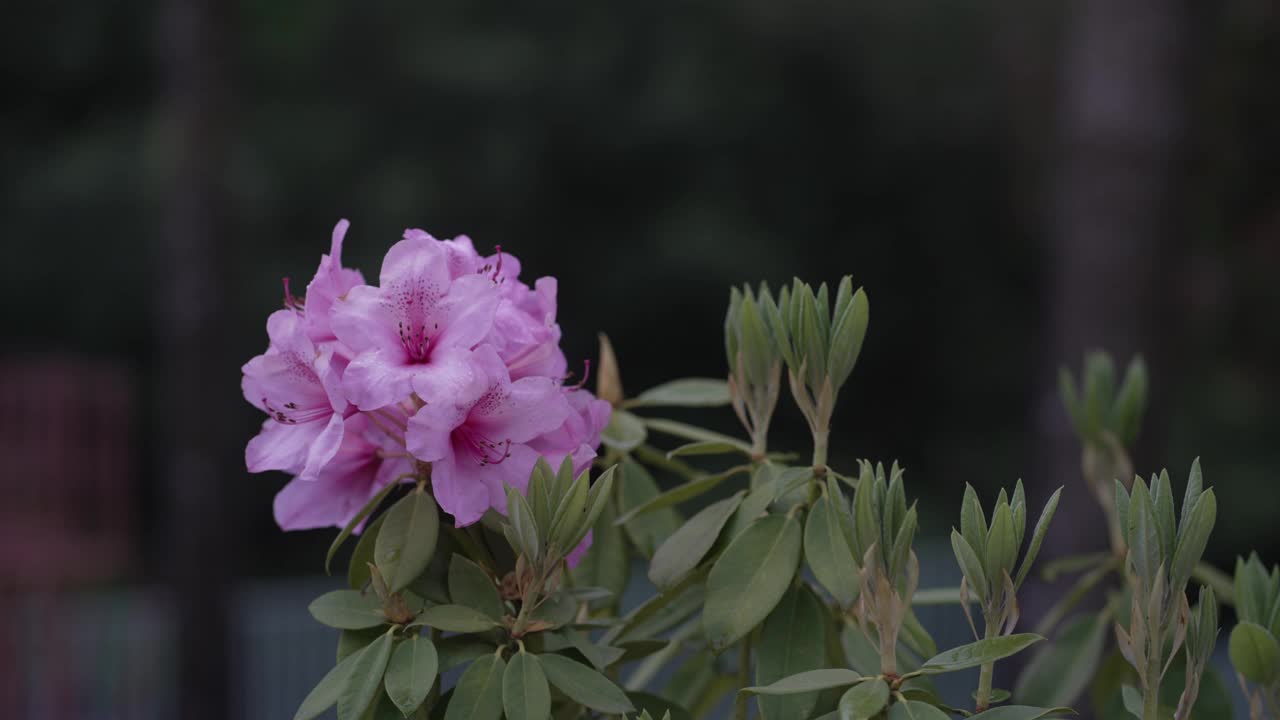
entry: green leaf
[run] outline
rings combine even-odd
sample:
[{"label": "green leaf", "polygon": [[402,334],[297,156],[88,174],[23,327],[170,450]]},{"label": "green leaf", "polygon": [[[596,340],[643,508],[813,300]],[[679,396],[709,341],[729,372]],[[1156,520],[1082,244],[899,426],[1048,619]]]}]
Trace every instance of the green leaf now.
[{"label": "green leaf", "polygon": [[1203,476],[1199,456],[1193,460],[1190,470],[1188,481],[1180,513],[1181,523],[1178,535],[1182,536],[1182,527],[1187,521],[1195,502],[1203,491]]},{"label": "green leaf", "polygon": [[507,720],[545,720],[550,716],[551,706],[551,698],[547,680],[538,657],[530,653],[522,651],[513,656],[504,673],[502,687],[503,706],[505,710]]},{"label": "green leaf", "polygon": [[666,717],[670,720],[694,720],[693,715],[679,704],[663,697],[643,692],[628,692],[627,696],[640,713],[647,712],[652,719],[657,720]]},{"label": "green leaf", "polygon": [[657,432],[693,441],[721,442],[735,446],[744,453],[750,453],[750,444],[733,437],[684,423],[660,418],[644,418],[643,423],[646,428]]},{"label": "green leaf", "polygon": [[[759,642],[755,673],[756,685],[765,685],[800,672],[822,668],[826,659],[825,627],[827,620],[827,610],[804,584],[793,584],[764,622]],[[781,720],[810,717],[819,698],[816,692],[779,697],[762,697],[758,700],[761,716],[767,720]]]},{"label": "green leaf", "polygon": [[730,401],[728,386],[724,380],[708,378],[685,378],[661,384],[643,392],[638,396],[625,402],[623,407],[655,407],[662,406],[685,407],[711,407],[728,405]]},{"label": "green leaf", "polygon": [[1037,557],[1052,520],[1056,512],[1060,497],[1063,488],[1060,487],[1053,493],[1042,511],[1033,533],[1030,543],[1018,571],[1014,586],[1015,590],[1019,588],[1029,573],[1033,563]]},{"label": "green leaf", "polygon": [[532,561],[537,561],[542,555],[542,539],[533,512],[526,499],[517,488],[509,486],[505,489],[508,509],[507,522],[513,536],[518,542],[516,549]]},{"label": "green leaf", "polygon": [[312,720],[337,703],[339,695],[344,687],[349,683],[357,657],[353,653],[341,661],[324,676],[303,701],[294,716],[294,720]]},{"label": "green leaf", "polygon": [[348,682],[340,692],[337,701],[337,712],[339,720],[358,720],[370,706],[381,689],[385,670],[391,656],[393,636],[389,633],[352,656],[353,664]]},{"label": "green leaf", "polygon": [[875,482],[869,480],[869,473],[864,472],[855,493],[853,505],[855,536],[855,546],[853,550],[856,557],[860,559],[865,557],[868,549],[879,541],[881,530],[881,518],[875,500]]},{"label": "green leaf", "polygon": [[962,572],[967,582],[968,588],[981,600],[985,600],[989,592],[989,586],[982,564],[974,550],[962,534],[953,529],[951,536],[953,551]]},{"label": "green leaf", "polygon": [[1125,684],[1122,688],[1122,696],[1125,709],[1132,715],[1139,718],[1143,718],[1143,703],[1144,699],[1142,693],[1135,687]]},{"label": "green leaf", "polygon": [[1173,553],[1176,522],[1174,515],[1174,503],[1170,480],[1166,471],[1162,471],[1157,484],[1152,487],[1153,510],[1156,518],[1161,558],[1170,558]]},{"label": "green leaf", "polygon": [[715,543],[725,524],[741,503],[744,493],[740,491],[729,498],[711,504],[693,516],[658,547],[653,556],[648,573],[649,579],[659,588],[666,589],[674,585],[697,566]]},{"label": "green leaf", "polygon": [[858,591],[858,564],[838,516],[843,510],[825,493],[813,506],[805,521],[804,536],[804,554],[809,566],[818,582],[833,596],[842,608],[847,608],[852,602]]},{"label": "green leaf", "polygon": [[813,670],[796,674],[779,680],[766,686],[752,686],[743,688],[738,692],[759,695],[791,695],[845,687],[861,682],[864,678],[855,671],[841,668],[830,668]]},{"label": "green leaf", "polygon": [[1216,497],[1214,491],[1210,489],[1202,493],[1199,498],[1195,501],[1189,517],[1185,520],[1182,532],[1177,539],[1170,567],[1170,588],[1176,592],[1181,592],[1194,571],[1203,554],[1216,521]]},{"label": "green leaf", "polygon": [[1068,707],[1038,707],[1019,705],[1012,705],[995,708],[970,716],[970,720],[1039,720],[1056,716],[1075,715],[1075,711]]},{"label": "green leaf", "polygon": [[[623,525],[623,529],[636,549],[645,557],[652,557],[655,549],[681,525],[681,518],[674,509],[668,508],[636,516]],[[617,499],[619,516],[641,506],[660,494],[657,483],[643,465],[630,460],[624,460],[619,467]]]},{"label": "green leaf", "polygon": [[889,698],[889,687],[882,678],[877,677],[858,684],[846,691],[840,699],[837,712],[840,720],[868,720],[876,716],[885,707]]},{"label": "green leaf", "polygon": [[560,655],[546,654],[540,657],[547,679],[558,689],[575,702],[603,713],[627,713],[634,712],[633,706],[621,689],[593,669]]},{"label": "green leaf", "polygon": [[494,652],[495,648],[494,643],[480,640],[474,637],[460,635],[438,639],[435,644],[437,652],[440,672],[444,672]]},{"label": "green leaf", "polygon": [[1088,686],[1101,661],[1103,651],[1106,645],[1109,615],[1103,613],[1078,616],[1062,629],[1058,637],[1038,650],[1019,676],[1013,695],[1023,702],[1050,707],[1072,704]]},{"label": "green leaf", "polygon": [[322,595],[311,603],[308,608],[314,618],[326,626],[347,630],[357,630],[374,627],[387,623],[381,603],[377,597],[354,590],[336,590]]},{"label": "green leaf", "polygon": [[986,547],[986,541],[988,533],[985,515],[978,497],[972,486],[966,483],[961,509],[961,526],[960,531],[964,538],[975,552]]},{"label": "green leaf", "polygon": [[671,458],[685,456],[719,455],[743,452],[741,448],[733,444],[720,441],[700,441],[682,445],[668,452],[666,457]]},{"label": "green leaf", "polygon": [[393,652],[385,673],[385,686],[387,695],[404,716],[408,716],[420,707],[425,700],[434,682],[439,666],[439,660],[435,646],[428,638],[415,634],[400,643]]},{"label": "green leaf", "polygon": [[426,609],[418,618],[418,622],[437,629],[450,632],[470,633],[481,632],[499,626],[498,622],[476,609],[465,606],[452,604],[434,606]]},{"label": "green leaf", "polygon": [[910,700],[904,702],[899,702],[890,706],[887,720],[952,720],[946,713],[934,706],[920,701]]},{"label": "green leaf", "polygon": [[540,534],[544,532],[550,545],[560,550],[572,549],[578,531],[586,520],[587,503],[590,495],[589,472],[584,472],[570,484],[566,492],[559,496],[560,501],[547,522],[539,521]]},{"label": "green leaf", "polygon": [[366,503],[364,507],[348,522],[331,544],[326,555],[325,566],[325,572],[329,575],[333,557],[345,541],[354,531],[381,503],[398,485],[398,483],[391,483],[385,487]]},{"label": "green leaf", "polygon": [[729,545],[712,567],[707,583],[707,597],[703,615],[704,627],[713,650],[719,652],[738,640],[762,621],[773,610],[792,581],[799,563],[801,547],[801,528],[798,520],[791,516],[772,515],[760,519],[734,540]]},{"label": "green leaf", "polygon": [[1127,539],[1135,571],[1147,588],[1154,581],[1157,567],[1160,563],[1159,550],[1159,531],[1150,494],[1146,485],[1141,478],[1136,478],[1134,483],[1129,505],[1129,525]]},{"label": "green leaf", "polygon": [[928,660],[922,667],[924,674],[935,674],[955,671],[997,661],[1015,654],[1043,639],[1040,635],[1024,633],[980,640],[945,651]]},{"label": "green leaf", "polygon": [[492,653],[476,659],[459,678],[447,707],[443,720],[499,720],[503,711],[503,680],[507,663],[498,655]]},{"label": "green leaf", "polygon": [[340,662],[379,638],[385,632],[380,626],[361,630],[341,630],[336,653],[336,660]]},{"label": "green leaf", "polygon": [[1137,437],[1146,403],[1147,385],[1147,377],[1145,365],[1141,357],[1135,357],[1130,362],[1112,408],[1110,424],[1122,444],[1130,447]]},{"label": "green leaf", "polygon": [[396,592],[406,587],[425,570],[433,555],[438,535],[439,519],[436,503],[429,493],[415,491],[401,499],[388,511],[375,543],[375,563],[382,574],[391,592]]},{"label": "green leaf", "polygon": [[450,598],[454,604],[473,608],[498,623],[506,612],[495,583],[480,566],[463,556],[454,553],[451,560],[448,572],[448,583]]},{"label": "green leaf", "polygon": [[639,417],[623,409],[614,409],[611,415],[610,420],[602,432],[602,441],[607,447],[622,452],[627,452],[637,447],[645,441],[647,433],[644,423]]},{"label": "green leaf", "polygon": [[348,584],[352,589],[361,590],[370,582],[371,576],[369,568],[369,564],[374,562],[374,548],[377,536],[386,516],[382,515],[366,527],[354,549],[349,563],[348,576]]},{"label": "green leaf", "polygon": [[571,542],[566,544],[566,548],[571,549],[578,545],[592,526],[598,519],[613,496],[612,491],[617,465],[613,465],[604,471],[597,479],[588,492],[585,511],[575,522],[576,528],[571,537]]},{"label": "green leaf", "polygon": [[[830,332],[829,364],[832,384],[837,389],[843,385],[854,368],[863,344],[869,320],[869,304],[864,290],[860,287],[852,297],[848,309],[843,312],[838,311]],[[849,279],[847,275],[841,284],[842,292]]]},{"label": "green leaf", "polygon": [[616,604],[623,594],[630,575],[630,562],[622,529],[613,524],[616,517],[614,503],[611,499],[605,505],[593,528],[593,543],[577,566],[571,571],[575,585],[600,587],[609,591],[613,598],[610,604]]},{"label": "green leaf", "polygon": [[617,520],[616,524],[625,524],[639,516],[651,512],[673,506],[711,491],[729,477],[748,470],[747,466],[740,466],[724,472],[699,478],[662,493],[637,506],[630,509]]},{"label": "green leaf", "polygon": [[999,582],[1005,573],[1012,573],[1017,556],[1017,550],[1013,515],[1010,507],[1007,502],[998,504],[994,514],[985,547],[984,567],[989,579]]},{"label": "green leaf", "polygon": [[1272,683],[1280,672],[1280,649],[1275,638],[1264,628],[1254,623],[1246,621],[1238,624],[1231,632],[1229,643],[1229,654],[1233,665],[1238,672],[1250,681],[1264,686]]}]

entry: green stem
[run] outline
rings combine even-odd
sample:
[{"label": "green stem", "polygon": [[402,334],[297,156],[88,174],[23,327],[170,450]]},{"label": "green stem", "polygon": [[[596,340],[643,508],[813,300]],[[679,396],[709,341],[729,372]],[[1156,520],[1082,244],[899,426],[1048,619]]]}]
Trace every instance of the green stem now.
[{"label": "green stem", "polygon": [[[1143,720],[1159,720],[1159,703],[1161,671],[1160,653],[1154,653],[1155,659],[1153,663],[1149,661],[1143,699]],[[1159,648],[1159,643],[1154,644]]]},{"label": "green stem", "polygon": [[[981,664],[978,686],[975,701],[975,712],[982,712],[988,709],[992,692],[992,686],[994,670],[994,662]],[[984,639],[990,639],[997,636],[1000,629],[987,617]]]},{"label": "green stem", "polygon": [[829,429],[825,428],[821,429],[815,429],[813,433],[814,445],[813,459],[812,464],[816,472],[819,469],[825,470],[827,466],[829,435]]},{"label": "green stem", "polygon": [[[751,657],[752,634],[748,634],[741,642],[738,659],[737,685],[739,690],[750,685]],[[739,693],[735,699],[734,720],[747,720],[749,712],[749,695]]]}]

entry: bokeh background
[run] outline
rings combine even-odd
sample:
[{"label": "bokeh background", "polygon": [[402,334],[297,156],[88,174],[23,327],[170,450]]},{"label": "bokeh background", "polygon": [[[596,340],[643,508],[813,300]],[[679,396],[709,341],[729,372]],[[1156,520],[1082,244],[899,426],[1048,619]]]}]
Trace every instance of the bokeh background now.
[{"label": "bokeh background", "polygon": [[[282,475],[248,476],[241,451],[261,419],[240,397],[238,366],[265,346],[264,317],[282,302],[281,277],[307,282],[338,218],[351,218],[346,260],[375,278],[380,257],[406,226],[502,247],[521,256],[527,274],[559,277],[561,322],[570,363],[595,356],[597,331],[611,335],[630,391],[678,376],[724,374],[720,322],[731,283],[830,280],[849,272],[871,295],[871,332],[836,418],[833,461],[900,458],[924,512],[925,538],[943,539],[965,480],[986,491],[1024,477],[1035,506],[1058,484],[1069,488],[1056,530],[1058,552],[1102,546],[1100,522],[1078,477],[1078,453],[1055,395],[1056,369],[1094,347],[1146,358],[1153,386],[1136,462],[1144,474],[1168,465],[1179,486],[1197,455],[1222,503],[1211,558],[1224,567],[1249,547],[1280,560],[1280,321],[1280,8],[1269,0],[1037,0],[1004,4],[979,0],[716,0],[575,3],[144,0],[22,4],[1,23],[0,308],[5,325],[0,360],[0,716],[19,718],[285,718],[331,660],[332,636],[306,616],[330,533],[279,533],[270,512]],[[774,443],[805,446],[797,413],[785,410]],[[732,431],[728,410],[697,419]]]}]

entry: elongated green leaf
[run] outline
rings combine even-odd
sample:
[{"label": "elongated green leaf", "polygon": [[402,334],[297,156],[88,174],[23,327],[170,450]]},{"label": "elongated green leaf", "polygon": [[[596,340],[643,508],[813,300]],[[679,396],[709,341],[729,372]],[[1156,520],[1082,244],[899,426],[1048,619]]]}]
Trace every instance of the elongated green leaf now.
[{"label": "elongated green leaf", "polygon": [[728,405],[730,401],[728,386],[724,380],[708,378],[687,378],[667,382],[645,391],[638,396],[625,402],[623,407],[656,407],[663,406],[686,407],[711,407]]},{"label": "elongated green leaf", "polygon": [[977,554],[962,534],[953,529],[951,539],[954,554],[967,583],[968,588],[981,600],[985,600],[989,592],[988,580]]},{"label": "elongated green leaf", "polygon": [[[795,584],[787,591],[778,605],[765,620],[759,641],[755,677],[756,685],[765,685],[797,673],[822,668],[826,659],[825,627],[827,619],[826,609],[804,584]],[[810,716],[819,698],[816,692],[778,697],[763,696],[758,700],[761,716],[767,720],[785,720],[789,718],[806,718]]]},{"label": "elongated green leaf", "polygon": [[1148,588],[1154,579],[1159,562],[1159,531],[1150,494],[1145,483],[1141,478],[1137,478],[1134,483],[1129,505],[1129,525],[1127,539],[1135,571]]},{"label": "elongated green leaf", "polygon": [[294,720],[312,720],[337,703],[339,695],[344,687],[348,684],[357,659],[355,654],[351,654],[341,661],[325,675],[303,701],[294,716]]},{"label": "elongated green leaf", "polygon": [[838,515],[844,511],[827,495],[823,495],[813,506],[805,521],[804,536],[804,550],[805,558],[816,579],[836,600],[842,608],[847,608],[852,602],[858,591],[858,565]]},{"label": "elongated green leaf", "polygon": [[1015,590],[1019,589],[1027,576],[1039,552],[1051,522],[1056,512],[1060,497],[1063,488],[1060,487],[1053,493],[1043,509],[1035,528],[1029,545],[1019,568],[1015,582]]},{"label": "elongated green leaf", "polygon": [[1009,657],[1043,639],[1040,635],[1024,633],[980,640],[942,652],[930,659],[923,665],[922,670],[925,674],[945,673],[977,666]]},{"label": "elongated green leaf", "polygon": [[408,716],[421,706],[434,683],[439,666],[437,651],[431,640],[420,635],[412,635],[397,646],[393,652],[385,673],[385,688],[388,696],[404,716]]},{"label": "elongated green leaf", "polygon": [[369,564],[374,562],[374,546],[382,523],[385,519],[385,514],[366,527],[354,549],[349,563],[348,576],[348,584],[352,589],[361,590],[370,582],[370,575]]},{"label": "elongated green leaf", "polygon": [[397,486],[395,482],[385,487],[372,498],[365,505],[345,526],[331,544],[326,554],[325,571],[329,575],[332,561],[338,550],[345,541],[354,531],[382,502]]},{"label": "elongated green leaf", "polygon": [[1194,503],[1190,515],[1185,521],[1182,534],[1177,538],[1177,546],[1173,553],[1170,574],[1170,587],[1176,592],[1181,592],[1194,571],[1202,556],[1216,521],[1216,497],[1214,491],[1210,489],[1202,493]]},{"label": "elongated green leaf", "polygon": [[706,493],[718,486],[725,480],[737,474],[749,470],[747,466],[740,466],[727,471],[713,475],[705,476],[662,493],[654,497],[640,505],[630,509],[614,522],[624,525],[639,516],[651,512],[673,506]]},{"label": "elongated green leaf", "polygon": [[[640,554],[651,558],[655,549],[681,525],[681,517],[673,508],[667,508],[635,516],[624,524],[622,529]],[[618,503],[618,515],[624,514],[647,503],[660,494],[656,481],[643,465],[629,460],[624,460],[619,467],[618,479],[620,484],[616,496]]]},{"label": "elongated green leaf", "polygon": [[407,587],[426,568],[432,557],[438,536],[439,520],[436,503],[428,493],[415,491],[401,499],[389,510],[376,539],[374,555],[376,564],[392,593]]},{"label": "elongated green leaf", "polygon": [[349,680],[340,692],[337,701],[337,712],[339,720],[358,720],[374,701],[382,686],[384,673],[390,659],[393,645],[393,637],[388,633],[351,657],[354,659]]},{"label": "elongated green leaf", "polygon": [[581,517],[576,518],[573,524],[575,528],[571,536],[571,541],[565,545],[567,549],[578,545],[603,512],[613,496],[612,491],[615,475],[618,466],[614,465],[605,470],[591,487],[588,492],[585,509]]},{"label": "elongated green leaf", "polygon": [[448,574],[449,593],[453,604],[466,606],[478,611],[495,622],[499,622],[505,613],[505,609],[495,583],[481,567],[463,556],[456,554],[451,559]]},{"label": "elongated green leaf", "polygon": [[733,444],[720,441],[700,441],[682,445],[666,453],[668,458],[705,455],[721,455],[742,452],[741,448]]},{"label": "elongated green leaf", "polygon": [[721,442],[735,446],[745,453],[750,453],[750,445],[737,438],[683,423],[666,419],[654,418],[643,418],[643,424],[647,429],[692,441]]},{"label": "elongated green leaf", "polygon": [[899,702],[890,706],[888,716],[889,720],[951,720],[950,716],[936,707],[927,703],[913,700],[909,700],[905,702]]},{"label": "elongated green leaf", "polygon": [[976,492],[972,486],[966,483],[961,509],[961,524],[960,531],[971,548],[976,552],[985,548],[988,532],[986,518],[979,499]]},{"label": "elongated green leaf", "polygon": [[1013,573],[1017,555],[1016,536],[1011,508],[1007,503],[1000,503],[994,512],[985,547],[984,567],[989,579],[999,581],[1005,573]]},{"label": "elongated green leaf", "polygon": [[858,684],[846,691],[840,699],[837,712],[839,720],[868,720],[874,717],[885,707],[889,698],[889,688],[883,679],[877,677]]},{"label": "elongated green leaf", "polygon": [[476,609],[462,605],[451,604],[447,605],[439,605],[428,608],[419,616],[419,622],[443,631],[468,633],[481,632],[497,626],[499,623]]},{"label": "elongated green leaf", "polygon": [[1176,528],[1176,520],[1174,514],[1174,503],[1170,481],[1167,471],[1163,471],[1158,479],[1158,484],[1152,487],[1153,510],[1156,520],[1160,545],[1160,558],[1170,558],[1173,553]]},{"label": "elongated green leaf", "polygon": [[1268,685],[1280,675],[1280,646],[1275,638],[1264,628],[1254,623],[1245,621],[1238,624],[1231,632],[1229,643],[1229,654],[1233,665],[1238,672],[1250,681],[1263,685]]},{"label": "elongated green leaf", "polygon": [[731,497],[711,504],[696,514],[677,530],[655,551],[648,573],[650,579],[658,588],[665,589],[674,585],[697,566],[715,543],[725,524],[741,503],[744,493],[740,491]]},{"label": "elongated green leaf", "polygon": [[622,596],[630,575],[630,565],[622,529],[613,524],[616,517],[615,502],[611,500],[606,503],[593,529],[593,539],[591,547],[572,571],[575,585],[600,587],[608,591],[613,596],[609,604],[616,603]]},{"label": "elongated green leaf", "polygon": [[361,630],[342,630],[340,634],[336,654],[336,660],[340,662],[356,652],[362,649],[382,635],[384,631],[380,626]]},{"label": "elongated green leaf", "polygon": [[572,548],[578,530],[584,521],[590,492],[589,473],[585,472],[569,484],[569,489],[560,496],[560,501],[554,510],[554,514],[545,523],[539,519],[540,534],[545,534],[551,546],[561,549]]},{"label": "elongated green leaf", "polygon": [[327,626],[347,630],[357,630],[374,627],[387,623],[381,604],[377,597],[354,590],[336,590],[322,595],[311,603],[308,609],[316,620]]},{"label": "elongated green leaf", "polygon": [[595,670],[561,655],[546,654],[539,657],[546,676],[550,683],[575,702],[603,713],[629,713],[635,710],[623,691],[613,683]]},{"label": "elongated green leaf", "polygon": [[644,423],[639,417],[623,409],[614,409],[611,415],[610,420],[602,432],[602,442],[608,447],[623,452],[627,452],[637,447],[645,441],[647,433]]},{"label": "elongated green leaf", "polygon": [[879,541],[881,532],[881,518],[875,501],[876,483],[868,480],[870,474],[864,471],[862,478],[855,492],[853,506],[855,537],[855,545],[853,549],[855,556],[861,559],[865,557],[868,549]]},{"label": "elongated green leaf", "polygon": [[514,547],[532,561],[538,560],[542,553],[542,536],[537,525],[532,509],[523,495],[516,488],[508,486],[506,490],[506,495],[508,515],[508,526],[517,543]]},{"label": "elongated green leaf", "polygon": [[1040,648],[1019,676],[1013,695],[1021,701],[1052,708],[1073,703],[1088,686],[1101,660],[1106,643],[1109,615],[1101,614],[1080,615],[1063,628],[1056,639]]},{"label": "elongated green leaf", "polygon": [[803,672],[779,680],[766,686],[751,686],[742,689],[738,692],[759,695],[793,695],[849,686],[860,682],[865,678],[853,670],[838,668],[829,668]]},{"label": "elongated green leaf", "polygon": [[991,709],[971,716],[969,720],[1040,720],[1044,718],[1067,716],[1077,714],[1070,707],[1038,707],[1019,705],[1011,705]]},{"label": "elongated green leaf", "polygon": [[707,597],[703,615],[704,627],[713,650],[718,652],[735,642],[757,625],[773,610],[791,582],[799,563],[801,547],[801,527],[796,517],[773,515],[758,520],[730,544],[712,567],[707,584]]},{"label": "elongated green leaf", "polygon": [[443,720],[499,720],[503,711],[503,679],[507,664],[500,656],[491,653],[476,659],[466,670],[458,680],[448,704]]},{"label": "elongated green leaf", "polygon": [[515,654],[505,669],[502,686],[503,705],[507,720],[545,720],[550,716],[551,702],[549,687],[538,656],[522,651]]},{"label": "elongated green leaf", "polygon": [[1203,476],[1199,456],[1193,460],[1189,475],[1188,482],[1185,492],[1180,514],[1180,524],[1178,535],[1182,536],[1182,528],[1185,524],[1195,502],[1203,491]]}]

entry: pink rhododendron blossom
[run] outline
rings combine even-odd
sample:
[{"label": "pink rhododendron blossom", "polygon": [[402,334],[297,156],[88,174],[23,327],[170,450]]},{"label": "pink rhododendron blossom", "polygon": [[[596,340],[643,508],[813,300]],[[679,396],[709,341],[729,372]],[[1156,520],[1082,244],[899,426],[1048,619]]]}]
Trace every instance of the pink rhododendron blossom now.
[{"label": "pink rhododendron blossom", "polygon": [[[461,372],[471,349],[489,333],[498,301],[498,287],[491,277],[474,273],[451,278],[450,257],[443,243],[424,235],[407,238],[393,246],[384,259],[378,287],[363,285],[352,288],[334,307],[332,322],[336,337],[356,353],[344,375],[344,387],[348,400],[362,410],[375,410],[409,397],[414,377],[427,378],[430,386],[448,387],[449,383],[443,377]],[[450,398],[422,396],[422,401],[431,402]]]},{"label": "pink rhododendron blossom", "polygon": [[342,243],[350,223],[344,218],[338,222],[333,231],[330,254],[323,255],[315,276],[306,288],[304,314],[308,337],[317,344],[333,343],[337,339],[332,330],[330,320],[334,303],[354,287],[365,284],[363,276],[358,270],[343,267],[341,261]]},{"label": "pink rhododendron blossom", "polygon": [[412,477],[413,463],[360,414],[349,419],[343,441],[332,459],[312,481],[297,476],[277,494],[274,501],[274,515],[279,526],[286,531],[326,527],[344,527],[371,498],[390,483]]},{"label": "pink rhododendron blossom", "polygon": [[527,377],[512,381],[507,368],[491,345],[482,345],[469,357],[468,373],[421,375],[414,378],[413,388],[421,397],[433,396],[439,399],[427,402],[409,421],[406,436],[408,450],[419,460],[431,463],[433,492],[442,509],[453,515],[459,527],[476,522],[490,506],[506,514],[505,487],[509,485],[524,492],[538,455],[527,443],[542,434],[561,426],[571,411],[557,378]]},{"label": "pink rhododendron blossom", "polygon": [[567,455],[572,457],[575,473],[582,473],[596,456],[596,448],[600,445],[601,435],[611,416],[612,408],[608,402],[596,398],[587,390],[566,387],[563,391],[570,410],[563,423],[555,429],[542,435],[530,442],[530,446],[542,456],[546,457],[553,467],[558,467]]},{"label": "pink rhododendron blossom", "polygon": [[[611,408],[584,390],[564,386],[567,364],[559,345],[556,279],[543,276],[531,286],[520,281],[521,262],[499,248],[485,257],[466,236],[442,241],[413,228],[385,254],[377,286],[368,285],[359,271],[341,265],[342,244],[349,225],[344,219],[334,227],[331,244],[301,300],[286,292],[285,307],[268,318],[269,348],[243,366],[244,397],[270,416],[245,451],[250,471],[280,470],[296,476],[275,498],[275,515],[284,530],[343,525],[390,482],[429,478],[433,495],[459,527],[476,522],[490,507],[504,513],[507,486],[523,492],[539,455],[556,466],[570,456],[578,473],[589,467]],[[574,565],[591,542],[589,535],[570,557]]]},{"label": "pink rhododendron blossom", "polygon": [[318,351],[308,336],[302,314],[288,309],[274,312],[268,319],[269,349],[243,366],[242,390],[247,400],[269,415],[261,431],[246,447],[246,463],[249,471],[282,470],[312,481],[338,450],[344,436],[344,416],[350,410],[341,390],[341,373],[346,360],[330,351]]}]

